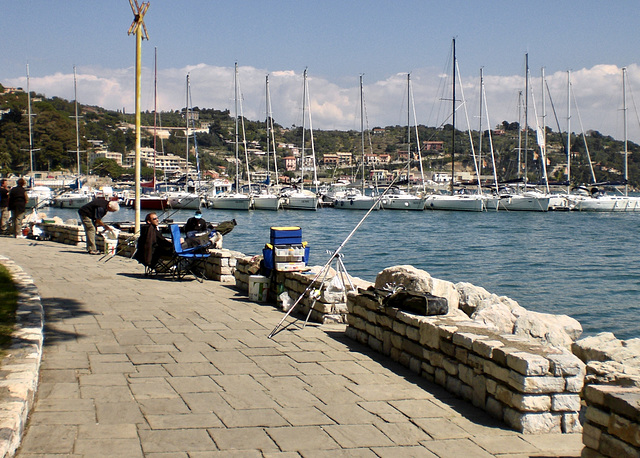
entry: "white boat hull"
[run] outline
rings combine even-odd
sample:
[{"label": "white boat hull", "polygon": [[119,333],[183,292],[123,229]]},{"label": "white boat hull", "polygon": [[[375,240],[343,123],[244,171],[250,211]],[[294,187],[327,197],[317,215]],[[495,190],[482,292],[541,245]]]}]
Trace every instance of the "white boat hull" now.
[{"label": "white boat hull", "polygon": [[370,210],[373,206],[373,210],[380,210],[380,201],[377,200],[377,198],[366,196],[358,196],[356,197],[342,197],[334,199],[333,205],[335,209],[350,210]]},{"label": "white boat hull", "polygon": [[244,210],[248,211],[250,209],[252,200],[249,195],[238,193],[233,193],[231,194],[219,194],[210,198],[209,201],[209,206],[215,209],[238,210]]},{"label": "white boat hull", "polygon": [[199,195],[188,193],[183,194],[173,195],[169,194],[167,197],[167,201],[169,206],[174,209],[199,209],[202,203]]},{"label": "white boat hull", "polygon": [[57,197],[53,199],[53,206],[59,208],[67,208],[78,209],[91,201],[92,197],[88,195],[63,195]]},{"label": "white boat hull", "polygon": [[253,197],[253,208],[257,210],[268,210],[275,211],[279,210],[282,206],[282,201],[278,196],[274,195],[257,195]]},{"label": "white boat hull", "polygon": [[485,205],[488,210],[501,211],[528,211],[545,212],[549,210],[549,204],[550,198],[546,196],[507,195],[509,196],[490,197],[486,200]]},{"label": "white boat hull", "polygon": [[293,193],[283,198],[283,208],[287,209],[298,210],[305,210],[316,211],[318,206],[318,197],[310,193]]},{"label": "white boat hull", "polygon": [[484,202],[481,196],[453,195],[454,196],[438,195],[427,196],[425,205],[425,209],[438,210],[461,211],[465,211],[480,212],[484,210]]},{"label": "white boat hull", "polygon": [[381,207],[386,210],[409,210],[420,211],[424,210],[426,199],[415,196],[407,195],[396,196],[392,195],[390,196],[384,196],[381,201]]}]

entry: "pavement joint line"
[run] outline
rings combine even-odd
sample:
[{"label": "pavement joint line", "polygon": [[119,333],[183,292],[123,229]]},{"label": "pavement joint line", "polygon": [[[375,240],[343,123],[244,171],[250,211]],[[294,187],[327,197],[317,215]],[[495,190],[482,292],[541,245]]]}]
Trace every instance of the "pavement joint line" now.
[{"label": "pavement joint line", "polygon": [[3,406],[10,404],[11,408],[0,410],[0,426],[9,434],[3,434],[0,440],[0,456],[12,456],[20,445],[30,410],[33,406],[38,385],[39,373],[43,349],[44,310],[34,280],[20,267],[12,260],[0,254],[0,262],[10,273],[18,293],[15,328],[12,334],[12,342],[1,363],[2,370],[10,373],[21,372],[21,378],[12,379],[6,386],[8,393],[3,394],[1,401]]}]

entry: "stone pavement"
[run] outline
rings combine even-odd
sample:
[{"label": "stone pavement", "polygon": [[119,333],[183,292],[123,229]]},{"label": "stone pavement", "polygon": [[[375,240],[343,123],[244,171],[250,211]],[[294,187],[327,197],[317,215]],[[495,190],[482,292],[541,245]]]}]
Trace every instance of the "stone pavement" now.
[{"label": "stone pavement", "polygon": [[581,435],[525,435],[516,433],[438,387],[344,336],[344,326],[311,324],[303,329],[298,321],[268,340],[267,336],[283,315],[273,306],[253,303],[233,288],[213,281],[174,281],[144,277],[142,266],[131,260],[118,257],[106,262],[73,246],[0,237],[0,254],[12,259],[34,279],[46,313],[44,346],[37,397],[18,457],[44,456],[199,457],[208,456],[281,457],[454,457],[581,456]]}]

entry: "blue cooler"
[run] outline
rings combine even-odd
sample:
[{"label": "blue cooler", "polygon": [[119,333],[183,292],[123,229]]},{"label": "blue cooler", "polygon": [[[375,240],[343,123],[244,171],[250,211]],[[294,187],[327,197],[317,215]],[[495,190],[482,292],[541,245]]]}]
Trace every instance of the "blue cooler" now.
[{"label": "blue cooler", "polygon": [[270,227],[270,243],[274,245],[302,244],[302,231],[300,227],[291,226],[293,227]]}]

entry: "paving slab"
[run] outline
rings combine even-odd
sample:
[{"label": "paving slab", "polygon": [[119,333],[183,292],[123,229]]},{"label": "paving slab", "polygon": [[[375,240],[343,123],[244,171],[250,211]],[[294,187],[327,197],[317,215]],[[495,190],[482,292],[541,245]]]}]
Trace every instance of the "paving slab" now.
[{"label": "paving slab", "polygon": [[551,456],[579,456],[582,446],[579,435],[521,435],[392,361],[345,337],[344,326],[293,323],[268,340],[267,336],[280,320],[283,313],[271,305],[253,303],[231,286],[212,281],[171,281],[144,277],[142,267],[133,260],[119,257],[107,260],[85,254],[81,247],[0,237],[0,255],[15,263],[33,280],[45,311],[45,334],[37,395],[18,457],[48,456],[245,457],[421,457],[538,455]]}]

